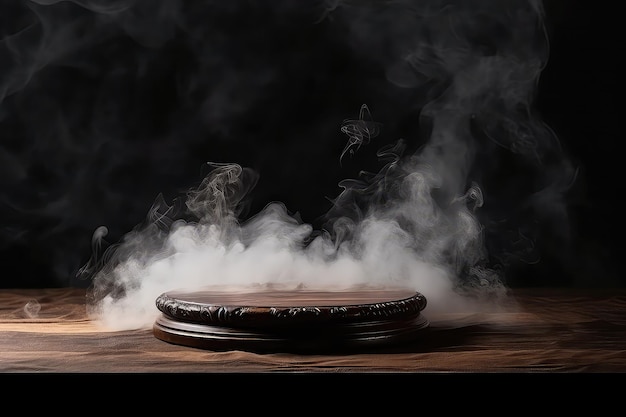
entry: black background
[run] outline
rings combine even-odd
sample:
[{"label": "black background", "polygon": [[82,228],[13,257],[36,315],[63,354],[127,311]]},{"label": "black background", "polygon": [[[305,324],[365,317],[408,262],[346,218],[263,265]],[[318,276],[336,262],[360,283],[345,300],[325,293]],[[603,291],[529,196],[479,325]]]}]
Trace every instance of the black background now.
[{"label": "black background", "polygon": [[[142,221],[159,193],[169,202],[203,179],[207,162],[234,162],[256,170],[261,177],[250,199],[249,213],[256,213],[271,201],[280,201],[313,226],[330,207],[329,199],[339,194],[338,182],[377,166],[375,149],[398,138],[419,135],[414,115],[419,103],[418,93],[388,85],[365,48],[355,53],[345,41],[345,27],[330,17],[314,23],[333,2],[309,1],[278,1],[255,7],[253,2],[185,2],[185,10],[170,6],[177,2],[104,1],[109,7],[128,6],[124,14],[96,8],[97,1],[55,2],[14,2],[3,0],[0,5],[0,172],[0,288],[83,286],[74,275],[91,256],[91,235],[98,226],[107,225],[107,241],[114,242]],[[541,258],[539,263],[518,265],[509,273],[510,286],[625,286],[619,260],[624,255],[622,206],[624,157],[620,151],[621,127],[617,104],[618,62],[623,48],[618,36],[617,7],[597,2],[554,0],[544,2],[550,56],[541,74],[534,102],[538,113],[559,138],[564,154],[579,173],[566,194],[568,232],[555,237],[550,228],[535,244]],[[350,158],[338,159],[347,141],[339,129],[343,119],[356,117],[364,102],[384,127],[385,135]],[[177,27],[169,11],[176,10],[187,24]]]}]

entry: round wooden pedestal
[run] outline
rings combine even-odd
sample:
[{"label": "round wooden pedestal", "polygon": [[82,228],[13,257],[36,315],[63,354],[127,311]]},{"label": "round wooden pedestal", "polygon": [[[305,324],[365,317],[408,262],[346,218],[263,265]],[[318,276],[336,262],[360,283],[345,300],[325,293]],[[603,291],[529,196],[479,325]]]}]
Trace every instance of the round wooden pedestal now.
[{"label": "round wooden pedestal", "polygon": [[425,296],[413,290],[401,289],[388,290],[368,289],[357,289],[348,291],[272,290],[268,289],[239,291],[205,289],[191,292],[167,292],[157,298],[156,304],[161,314],[154,323],[153,330],[155,337],[166,342],[198,348],[220,351],[229,350],[242,350],[264,352],[291,351],[311,352],[342,351],[393,345],[413,339],[420,330],[428,327],[428,320],[420,313],[426,306]]}]

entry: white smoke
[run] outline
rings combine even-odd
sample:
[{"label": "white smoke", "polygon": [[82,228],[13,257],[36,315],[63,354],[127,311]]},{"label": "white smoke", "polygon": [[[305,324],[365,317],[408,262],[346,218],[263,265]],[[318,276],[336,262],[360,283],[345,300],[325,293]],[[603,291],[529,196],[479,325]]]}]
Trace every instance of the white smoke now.
[{"label": "white smoke", "polygon": [[[301,288],[338,290],[361,286],[413,288],[426,296],[432,310],[482,309],[475,299],[463,296],[456,288],[465,263],[483,261],[481,227],[469,208],[475,199],[461,196],[443,210],[429,194],[440,182],[438,175],[427,164],[407,165],[398,187],[399,196],[384,206],[374,207],[357,223],[343,225],[350,231],[345,234],[315,233],[312,227],[291,215],[282,203],[272,203],[254,217],[240,224],[235,213],[244,169],[235,164],[219,164],[188,197],[187,206],[197,217],[198,221],[173,220],[166,215],[172,208],[165,209],[165,215],[151,211],[150,221],[146,226],[128,234],[120,245],[113,248],[115,261],[106,266],[95,276],[90,310],[93,317],[109,328],[120,329],[152,326],[157,312],[154,301],[161,293],[175,289],[193,290],[208,286],[230,287],[234,291],[272,285],[294,289]],[[503,296],[501,283],[486,279],[478,284]],[[480,190],[470,189],[467,194],[473,196]],[[96,242],[103,232],[97,231]]]},{"label": "white smoke", "polygon": [[[384,64],[388,81],[396,87],[413,89],[424,93],[414,121],[431,127],[428,137],[415,153],[405,154],[409,137],[379,150],[379,155],[386,164],[379,172],[339,183],[343,190],[334,200],[324,230],[316,230],[280,202],[272,202],[248,220],[238,218],[258,178],[256,173],[235,163],[210,164],[212,169],[200,185],[189,192],[182,205],[168,205],[160,197],[150,211],[146,223],[127,234],[124,239],[84,269],[97,270],[90,293],[90,311],[92,317],[111,329],[150,328],[158,314],[154,301],[161,293],[175,289],[193,290],[208,286],[230,287],[233,291],[277,284],[289,288],[347,289],[355,286],[408,287],[422,293],[428,300],[427,314],[460,311],[478,311],[499,306],[508,294],[500,274],[490,266],[484,227],[477,214],[488,204],[476,158],[490,153],[471,130],[477,125],[492,147],[501,147],[541,164],[543,128],[531,116],[533,90],[545,59],[541,47],[537,55],[537,32],[541,30],[541,8],[533,1],[417,2],[333,3],[324,13],[324,19],[348,23],[348,44],[354,43],[355,53],[372,54]],[[340,129],[349,137],[339,160],[355,153],[381,134],[384,121],[376,122],[376,111],[364,105],[357,120],[346,119]],[[96,247],[103,237],[101,229],[93,239]]]}]

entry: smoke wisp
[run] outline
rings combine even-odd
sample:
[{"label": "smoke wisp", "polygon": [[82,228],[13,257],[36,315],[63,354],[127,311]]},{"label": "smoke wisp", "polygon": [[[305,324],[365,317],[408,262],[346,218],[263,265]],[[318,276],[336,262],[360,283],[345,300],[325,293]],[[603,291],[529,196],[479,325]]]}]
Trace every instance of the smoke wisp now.
[{"label": "smoke wisp", "polygon": [[[563,154],[555,134],[543,123],[533,106],[538,79],[549,56],[541,3],[533,0],[419,1],[339,1],[273,2],[263,8],[244,1],[189,3],[122,0],[113,2],[36,0],[29,3],[23,26],[1,40],[0,53],[9,56],[11,65],[0,82],[0,101],[10,113],[36,102],[28,92],[55,75],[49,68],[69,68],[85,85],[100,80],[95,98],[80,97],[80,87],[67,92],[69,103],[92,102],[94,108],[71,112],[46,96],[36,105],[49,112],[53,132],[35,131],[44,138],[34,150],[17,146],[0,148],[0,156],[14,166],[7,181],[16,188],[28,181],[26,155],[44,156],[47,149],[60,145],[85,163],[61,162],[54,178],[61,184],[71,184],[41,198],[50,204],[34,204],[25,197],[11,204],[14,212],[28,212],[30,206],[39,207],[36,214],[64,229],[76,230],[74,212],[98,212],[97,204],[85,197],[99,186],[107,200],[117,202],[134,216],[141,208],[141,198],[131,202],[118,192],[125,186],[120,171],[138,161],[130,172],[147,175],[141,167],[160,167],[150,189],[139,192],[144,197],[172,175],[182,183],[191,170],[178,162],[192,153],[207,170],[198,184],[174,199],[159,193],[143,222],[110,243],[107,226],[96,227],[92,240],[93,257],[77,272],[79,277],[90,282],[88,304],[93,317],[111,329],[151,327],[156,314],[155,297],[168,290],[217,286],[238,288],[274,285],[295,288],[345,289],[356,286],[411,287],[427,296],[429,315],[442,311],[478,311],[507,305],[506,269],[515,263],[538,261],[533,246],[546,222],[562,235],[567,235],[567,211],[563,198],[576,173]],[[374,153],[376,161],[352,177],[340,178],[338,193],[329,199],[330,207],[316,219],[305,218],[286,203],[272,199],[255,212],[257,187],[266,173],[221,153],[228,142],[235,150],[248,148],[247,163],[270,160],[283,178],[275,187],[309,195],[317,180]],[[292,100],[305,80],[314,84],[306,93],[318,113],[309,123],[303,115],[285,127],[291,114],[278,114],[276,103]],[[271,155],[273,150],[256,143],[255,136],[269,131],[285,149],[294,151],[287,157]],[[324,48],[317,45],[319,34],[336,48],[323,65]],[[345,62],[358,62],[357,71],[343,75]],[[316,159],[326,147],[337,151],[330,159]],[[314,94],[323,87],[345,100],[338,104],[337,96]],[[116,156],[100,164],[95,154]],[[162,64],[164,50],[172,60]],[[284,40],[296,32],[298,41]],[[299,181],[288,182],[297,170]]]}]

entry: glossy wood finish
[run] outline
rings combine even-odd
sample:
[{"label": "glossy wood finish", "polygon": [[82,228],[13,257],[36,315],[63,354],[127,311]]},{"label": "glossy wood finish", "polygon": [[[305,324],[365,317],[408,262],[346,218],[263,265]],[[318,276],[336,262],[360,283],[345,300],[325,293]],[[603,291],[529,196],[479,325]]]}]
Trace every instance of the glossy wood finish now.
[{"label": "glossy wood finish", "polygon": [[162,315],[154,322],[154,336],[166,342],[213,350],[286,351],[342,351],[393,345],[413,339],[419,331],[428,326],[428,320],[420,313],[426,306],[426,298],[416,291],[405,289],[358,289],[345,291],[271,290],[229,292],[220,290],[204,289],[200,291],[163,293],[155,302]]}]

